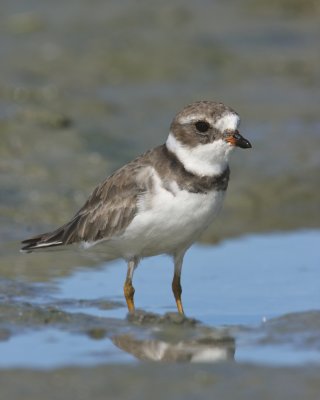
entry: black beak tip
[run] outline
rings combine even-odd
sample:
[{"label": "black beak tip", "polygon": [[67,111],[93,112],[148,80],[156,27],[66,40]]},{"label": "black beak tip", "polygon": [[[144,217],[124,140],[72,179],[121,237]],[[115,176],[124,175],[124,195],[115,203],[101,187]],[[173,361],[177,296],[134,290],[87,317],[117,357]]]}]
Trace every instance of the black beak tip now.
[{"label": "black beak tip", "polygon": [[252,146],[250,142],[246,139],[243,138],[239,144],[239,147],[246,149],[247,148],[252,148]]}]

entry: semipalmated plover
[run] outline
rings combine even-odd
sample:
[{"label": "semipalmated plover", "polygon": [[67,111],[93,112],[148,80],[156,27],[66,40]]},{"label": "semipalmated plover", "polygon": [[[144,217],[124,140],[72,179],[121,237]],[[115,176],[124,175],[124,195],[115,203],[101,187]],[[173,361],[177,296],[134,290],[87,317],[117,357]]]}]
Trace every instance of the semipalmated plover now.
[{"label": "semipalmated plover", "polygon": [[141,258],[165,253],[171,255],[174,261],[174,272],[172,288],[179,313],[183,313],[181,298],[182,291],[180,281],[183,258],[187,250],[214,219],[221,207],[228,184],[230,171],[228,164],[229,155],[235,147],[251,148],[250,142],[241,136],[238,130],[240,119],[238,114],[231,108],[221,103],[209,101],[199,101],[187,106],[174,117],[166,143],[150,150],[122,167],[97,186],[84,205],[68,223],[53,231],[24,240],[22,250],[29,251],[51,247],[79,243],[86,248],[103,241],[107,259],[123,258],[129,263],[124,288],[124,293],[129,311],[134,312],[134,289],[132,283],[133,273]]}]

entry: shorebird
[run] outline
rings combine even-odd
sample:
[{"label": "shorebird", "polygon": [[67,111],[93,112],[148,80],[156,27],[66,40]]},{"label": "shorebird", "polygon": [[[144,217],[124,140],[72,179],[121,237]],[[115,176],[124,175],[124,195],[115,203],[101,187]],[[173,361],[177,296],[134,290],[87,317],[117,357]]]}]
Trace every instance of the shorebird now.
[{"label": "shorebird", "polygon": [[169,135],[165,143],[146,152],[116,171],[96,187],[86,202],[70,221],[53,231],[24,240],[22,250],[28,252],[39,249],[78,243],[86,249],[102,241],[107,260],[122,258],[127,261],[128,267],[124,287],[124,293],[129,312],[134,312],[134,288],[132,282],[134,272],[141,258],[153,256],[165,253],[173,257],[174,269],[172,288],[179,313],[184,314],[181,298],[182,290],[180,280],[183,260],[185,253],[214,219],[221,208],[228,184],[230,171],[228,163],[229,155],[235,147],[250,148],[252,144],[238,132],[240,120],[239,115],[231,108],[219,102],[207,101],[198,101],[187,106],[175,116],[172,122]]}]

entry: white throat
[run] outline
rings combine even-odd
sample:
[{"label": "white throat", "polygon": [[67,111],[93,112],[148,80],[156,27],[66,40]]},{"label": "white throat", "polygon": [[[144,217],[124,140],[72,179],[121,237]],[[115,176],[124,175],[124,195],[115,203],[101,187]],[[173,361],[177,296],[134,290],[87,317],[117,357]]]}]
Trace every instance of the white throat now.
[{"label": "white throat", "polygon": [[176,139],[171,131],[165,144],[167,145],[168,150],[175,154],[184,166],[185,169],[190,172],[202,176],[212,176],[221,174],[227,166],[230,152],[233,150],[233,146],[221,139],[215,141],[207,144],[200,144],[191,148],[183,144]]}]

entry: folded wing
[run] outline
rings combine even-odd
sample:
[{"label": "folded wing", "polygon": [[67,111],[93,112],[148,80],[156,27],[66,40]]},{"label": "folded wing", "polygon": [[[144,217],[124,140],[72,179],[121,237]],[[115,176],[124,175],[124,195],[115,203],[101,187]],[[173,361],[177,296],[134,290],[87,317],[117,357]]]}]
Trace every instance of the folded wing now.
[{"label": "folded wing", "polygon": [[94,242],[116,236],[121,235],[133,219],[138,210],[138,199],[146,190],[152,178],[148,166],[133,161],[133,162],[120,169],[110,176],[95,189],[84,205],[69,222],[54,231],[38,235],[22,242],[23,246],[21,250],[26,251],[81,242]]}]

